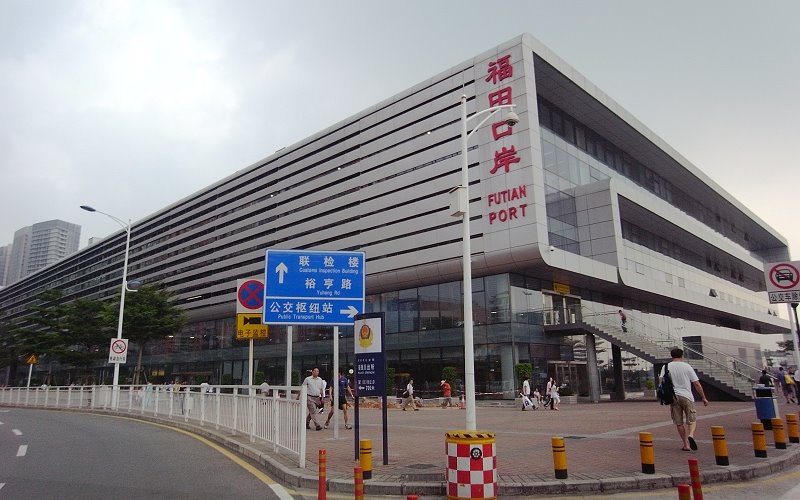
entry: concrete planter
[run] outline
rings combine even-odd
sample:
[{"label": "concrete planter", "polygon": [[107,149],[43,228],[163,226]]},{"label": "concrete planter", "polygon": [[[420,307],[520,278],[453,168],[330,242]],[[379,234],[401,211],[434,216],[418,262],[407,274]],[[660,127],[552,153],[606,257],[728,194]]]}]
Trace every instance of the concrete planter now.
[{"label": "concrete planter", "polygon": [[654,389],[645,389],[643,392],[643,398],[646,399],[650,399],[655,400],[656,398],[656,390]]},{"label": "concrete planter", "polygon": [[570,396],[560,396],[561,405],[562,404],[577,404],[578,402],[578,397],[577,395],[574,395]]}]

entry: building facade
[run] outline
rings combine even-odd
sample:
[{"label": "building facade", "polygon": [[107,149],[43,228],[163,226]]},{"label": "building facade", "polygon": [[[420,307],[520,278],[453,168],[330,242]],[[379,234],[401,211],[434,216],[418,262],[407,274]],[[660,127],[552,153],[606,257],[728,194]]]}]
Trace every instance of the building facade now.
[{"label": "building facade", "polygon": [[[463,375],[462,219],[450,215],[449,192],[460,183],[460,97],[466,95],[470,114],[496,105],[513,104],[521,122],[509,127],[500,114],[475,132],[469,145],[473,311],[476,383],[479,397],[512,397],[516,386],[514,365],[531,362],[536,383],[552,375],[578,388],[597,387],[594,337],[611,331],[601,330],[624,309],[630,330],[655,332],[678,343],[683,336],[710,336],[756,345],[764,335],[786,333],[788,323],[778,317],[766,296],[762,264],[789,258],[786,240],[531,35],[523,35],[452,68],[278,152],[133,224],[128,278],[167,284],[190,319],[181,333],[146,348],[145,363],[151,378],[182,378],[189,381],[247,381],[247,343],[235,339],[236,279],[264,275],[264,249],[355,250],[366,252],[367,312],[384,311],[386,318],[388,363],[399,378],[412,375],[420,389],[437,387],[443,367],[452,366]],[[44,287],[64,288],[68,297],[109,298],[118,293],[125,237],[124,230],[0,291],[3,321],[22,320]],[[299,374],[315,365],[332,375],[332,327],[294,327],[292,365]],[[286,327],[275,326],[267,340],[255,340],[257,367],[271,383],[284,381]],[[352,329],[340,328],[341,365],[352,362]]]},{"label": "building facade", "polygon": [[7,280],[9,264],[12,246],[11,244],[0,247],[0,286],[4,286],[7,284]]},{"label": "building facade", "polygon": [[20,229],[15,232],[8,263],[6,282],[10,283],[19,280],[76,252],[79,246],[81,226],[60,220],[52,220],[34,224]]}]

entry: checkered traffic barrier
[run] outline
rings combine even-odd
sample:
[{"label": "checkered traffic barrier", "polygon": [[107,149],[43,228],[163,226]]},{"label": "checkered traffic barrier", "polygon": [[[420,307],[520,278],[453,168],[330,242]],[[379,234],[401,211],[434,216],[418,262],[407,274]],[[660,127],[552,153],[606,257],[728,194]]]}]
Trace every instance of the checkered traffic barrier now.
[{"label": "checkered traffic barrier", "polygon": [[496,445],[495,434],[491,432],[471,431],[452,431],[446,433],[447,476],[447,498],[451,500],[474,499],[496,499],[498,494],[498,477],[496,465]]}]

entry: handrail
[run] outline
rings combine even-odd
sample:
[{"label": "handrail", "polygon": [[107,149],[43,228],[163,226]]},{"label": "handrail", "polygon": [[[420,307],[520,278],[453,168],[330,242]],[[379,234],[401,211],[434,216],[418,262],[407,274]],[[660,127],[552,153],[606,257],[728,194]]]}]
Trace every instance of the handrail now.
[{"label": "handrail", "polygon": [[739,379],[743,379],[749,383],[755,382],[762,369],[754,366],[741,359],[708,345],[702,345],[702,351],[697,350],[688,342],[635,317],[631,313],[626,313],[626,322],[623,327],[619,313],[619,309],[609,307],[605,310],[598,312],[584,303],[570,305],[563,308],[550,308],[541,310],[544,325],[573,324],[584,322],[612,332],[619,331],[632,334],[636,337],[649,342],[655,346],[667,350],[673,346],[681,346],[689,360],[704,360],[712,369],[715,367],[732,376],[735,383]]}]

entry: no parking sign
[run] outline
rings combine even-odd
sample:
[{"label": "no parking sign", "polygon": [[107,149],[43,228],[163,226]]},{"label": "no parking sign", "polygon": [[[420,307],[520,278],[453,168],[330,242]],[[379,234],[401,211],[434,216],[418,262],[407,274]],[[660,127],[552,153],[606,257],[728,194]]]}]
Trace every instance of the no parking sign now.
[{"label": "no parking sign", "polygon": [[769,263],[765,265],[765,271],[766,285],[770,303],[800,302],[800,261],[794,261],[792,262],[785,262]]}]

